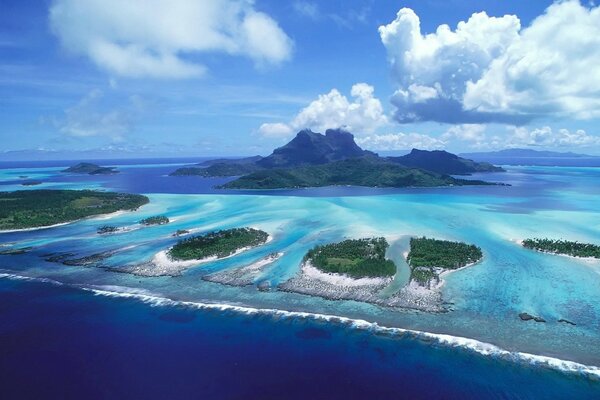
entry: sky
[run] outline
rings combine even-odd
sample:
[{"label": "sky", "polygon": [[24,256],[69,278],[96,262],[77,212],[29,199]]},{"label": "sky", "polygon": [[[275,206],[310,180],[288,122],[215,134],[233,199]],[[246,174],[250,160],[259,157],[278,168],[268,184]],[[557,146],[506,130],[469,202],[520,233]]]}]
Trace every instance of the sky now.
[{"label": "sky", "polygon": [[0,0],[0,159],[87,155],[97,157],[225,156],[267,154],[305,128],[318,132],[341,127],[353,133],[361,147],[378,152],[424,149],[445,149],[456,153],[516,148],[568,151],[600,155],[600,8],[590,1],[456,0],[385,1],[381,0],[144,0]]}]

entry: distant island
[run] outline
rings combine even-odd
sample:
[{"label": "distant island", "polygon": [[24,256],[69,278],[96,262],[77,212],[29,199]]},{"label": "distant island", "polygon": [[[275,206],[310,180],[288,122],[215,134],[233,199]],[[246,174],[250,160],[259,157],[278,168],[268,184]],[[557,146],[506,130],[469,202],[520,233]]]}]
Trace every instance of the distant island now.
[{"label": "distant island", "polygon": [[595,258],[600,259],[600,246],[594,244],[582,243],[574,241],[559,240],[535,238],[533,239],[526,239],[522,241],[522,245],[526,248],[548,253],[566,255],[585,258]]},{"label": "distant island", "polygon": [[570,152],[543,151],[530,149],[513,148],[515,149],[506,149],[498,151],[487,152],[465,153],[460,155],[480,162],[487,162],[505,165],[558,166],[571,166],[594,167],[600,167],[600,156],[596,156]]},{"label": "distant island", "polygon": [[420,238],[411,238],[410,243],[410,251],[407,256],[407,261],[411,269],[411,279],[423,286],[430,286],[438,284],[440,280],[439,274],[446,270],[454,270],[480,261],[483,256],[480,248],[476,246],[464,243],[422,237]]},{"label": "distant island", "polygon": [[115,174],[119,172],[113,167],[103,167],[92,163],[82,162],[61,171],[61,172],[70,173],[84,174],[93,175],[104,175]]},{"label": "distant island", "polygon": [[274,150],[272,154],[266,157],[255,156],[242,159],[238,162],[228,159],[222,159],[204,162],[202,166],[192,166],[180,168],[173,172],[171,176],[191,176],[218,177],[235,176],[239,178],[218,187],[226,189],[269,189],[315,187],[341,185],[375,187],[419,187],[481,185],[490,184],[479,180],[463,180],[454,178],[448,175],[462,175],[477,172],[496,172],[504,170],[487,163],[479,163],[461,158],[450,153],[439,151],[431,152],[414,149],[409,155],[401,157],[381,157],[374,153],[360,148],[355,142],[352,134],[341,129],[328,129],[324,135],[307,130],[300,131],[289,143]]},{"label": "distant island", "polygon": [[149,226],[152,225],[161,225],[168,224],[170,221],[168,217],[164,216],[160,215],[162,216],[154,216],[143,219],[140,222],[140,224]]},{"label": "distant island", "polygon": [[134,210],[149,202],[148,198],[142,195],[86,190],[22,190],[24,191],[5,192],[0,193],[0,230],[11,230],[44,227],[70,222],[87,217],[101,215],[123,210]]},{"label": "distant island", "polygon": [[253,247],[263,244],[268,240],[269,235],[264,231],[252,228],[233,228],[235,229],[223,230],[209,233],[204,235],[191,237],[181,240],[168,251],[168,256],[175,260],[200,260],[212,257],[217,259],[230,256],[246,248]]},{"label": "distant island", "polygon": [[40,185],[44,182],[36,180],[31,180],[29,181],[25,181],[20,184],[23,186],[35,186]]},{"label": "distant island", "polygon": [[381,237],[380,238],[358,239],[349,239],[338,243],[334,243],[316,247],[310,250],[304,258],[304,262],[309,262],[318,269],[324,272],[346,275],[354,278],[375,277],[386,277],[393,276],[396,272],[396,267],[392,261],[385,259],[385,254],[388,244],[385,238]]}]

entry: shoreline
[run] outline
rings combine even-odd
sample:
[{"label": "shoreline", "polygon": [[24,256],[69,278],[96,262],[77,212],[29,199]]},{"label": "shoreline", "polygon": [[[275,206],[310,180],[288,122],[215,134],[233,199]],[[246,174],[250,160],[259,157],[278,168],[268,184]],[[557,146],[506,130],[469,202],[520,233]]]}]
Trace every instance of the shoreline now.
[{"label": "shoreline", "polygon": [[[93,215],[78,219],[74,220],[51,225],[35,227],[6,230],[0,230],[0,234],[5,233],[16,233],[49,229],[53,228],[67,225],[86,220],[91,220],[96,219],[101,220],[113,218],[118,216],[137,211],[139,208],[134,210],[121,210],[106,214]],[[139,207],[143,207],[143,205]]]},{"label": "shoreline", "polygon": [[540,253],[558,256],[566,257],[572,259],[583,261],[587,263],[594,262],[600,262],[600,258],[592,257],[586,257],[576,256],[568,254],[556,253],[549,251],[532,248],[525,247],[523,244],[524,239],[510,239],[511,242],[514,242],[525,249],[533,251]]},{"label": "shoreline", "polygon": [[6,279],[47,283],[59,286],[64,285],[86,291],[98,296],[134,299],[153,306],[175,307],[182,306],[203,310],[232,311],[247,315],[271,315],[275,317],[306,319],[335,323],[355,329],[372,331],[376,333],[399,338],[407,337],[420,339],[425,343],[435,342],[441,345],[475,353],[487,357],[495,357],[501,360],[555,370],[562,373],[579,375],[589,379],[596,380],[600,379],[600,366],[585,364],[575,361],[521,351],[511,351],[490,343],[470,338],[440,333],[436,333],[396,327],[387,327],[372,321],[328,314],[324,314],[268,308],[260,308],[224,303],[216,303],[175,300],[141,289],[118,286],[87,286],[65,283],[47,278],[28,277],[0,271],[0,279]]},{"label": "shoreline", "polygon": [[[264,269],[280,259],[285,254],[282,252],[275,253],[272,253],[252,263],[237,267],[230,268],[205,275],[201,277],[202,280],[229,286],[240,287],[253,285],[260,276]],[[260,290],[268,290],[270,287],[270,282],[264,281],[267,284],[261,283],[256,286]]]},{"label": "shoreline", "polygon": [[237,249],[235,252],[224,257],[210,256],[202,259],[182,260],[177,260],[170,257],[168,253],[172,247],[160,251],[154,255],[150,261],[143,263],[126,266],[120,271],[140,276],[152,277],[163,276],[177,276],[187,269],[214,261],[218,261],[233,257],[247,251],[267,244],[273,240],[270,234],[265,242],[255,246],[249,246]]}]

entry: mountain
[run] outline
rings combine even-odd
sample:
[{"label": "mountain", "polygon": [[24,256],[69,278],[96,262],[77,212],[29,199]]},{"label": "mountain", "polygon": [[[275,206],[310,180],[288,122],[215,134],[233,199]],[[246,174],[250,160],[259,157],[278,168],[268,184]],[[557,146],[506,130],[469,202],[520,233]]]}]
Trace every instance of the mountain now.
[{"label": "mountain", "polygon": [[317,165],[340,160],[362,156],[373,153],[363,150],[355,143],[353,135],[346,131],[339,129],[328,129],[324,135],[307,130],[300,131],[295,138],[285,145],[274,150],[272,154],[260,160],[256,164],[264,168],[283,168],[302,165]]},{"label": "mountain", "polygon": [[366,156],[364,157],[347,159],[323,164],[298,166],[300,167],[266,169],[246,175],[220,186],[220,188],[233,189],[271,189],[317,187],[340,185],[349,186],[380,187],[425,187],[448,186],[477,185],[492,185],[488,182],[452,178],[450,176],[415,168],[409,168],[374,157]]},{"label": "mountain", "polygon": [[255,172],[262,169],[285,168],[304,165],[318,165],[340,160],[368,155],[377,156],[372,152],[361,149],[355,142],[352,133],[339,129],[330,129],[325,132],[325,135],[307,130],[301,131],[287,144],[276,149],[267,158],[258,156],[239,159],[226,159],[210,160],[202,164],[206,167],[182,167],[169,175],[173,176],[188,176],[192,175],[208,177],[239,176]]},{"label": "mountain", "polygon": [[92,163],[82,162],[61,171],[61,172],[82,174],[97,175],[114,174],[119,172],[113,167],[102,167],[98,165]]},{"label": "mountain", "polygon": [[501,172],[505,170],[486,162],[476,162],[472,160],[460,157],[454,154],[444,151],[430,151],[414,149],[409,154],[398,157],[387,157],[387,160],[400,164],[407,167],[420,168],[443,174],[454,175],[466,175],[477,172]]}]

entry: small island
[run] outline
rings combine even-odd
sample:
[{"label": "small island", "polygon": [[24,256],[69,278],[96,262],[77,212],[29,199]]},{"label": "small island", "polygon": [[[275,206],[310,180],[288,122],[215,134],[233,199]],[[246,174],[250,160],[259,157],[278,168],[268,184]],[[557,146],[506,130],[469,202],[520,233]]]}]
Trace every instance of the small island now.
[{"label": "small island", "polygon": [[61,171],[65,173],[72,173],[94,175],[106,175],[115,174],[119,172],[113,167],[104,167],[91,163],[83,162],[78,164],[77,164],[66,169]]},{"label": "small island", "polygon": [[213,261],[233,256],[251,248],[267,243],[270,238],[269,233],[253,228],[245,227],[211,232],[203,235],[182,239],[169,249],[157,253],[152,260],[142,263],[128,266],[121,271],[143,276],[176,276],[181,274],[184,270],[202,263]]},{"label": "small island", "polygon": [[20,184],[23,186],[35,186],[40,185],[44,182],[36,180],[31,180],[29,181],[25,181]]},{"label": "small island", "polygon": [[148,226],[153,225],[164,225],[169,223],[170,221],[168,217],[164,216],[160,215],[162,216],[154,216],[143,219],[140,222],[140,224]]},{"label": "small island", "polygon": [[566,255],[574,257],[587,258],[593,258],[600,259],[600,246],[598,245],[573,241],[534,238],[532,239],[526,239],[521,242],[524,247],[530,249],[553,254]]},{"label": "small island", "polygon": [[333,300],[350,300],[361,301],[383,305],[389,305],[387,299],[380,297],[378,293],[391,283],[396,272],[396,264],[384,257],[389,244],[385,238],[379,238],[351,239],[315,247],[306,254],[302,262],[300,270],[296,276],[278,286],[279,290],[317,296]]},{"label": "small island", "polygon": [[97,233],[101,235],[115,233],[121,230],[120,229],[120,228],[114,226],[110,226],[106,225],[105,226],[101,226],[101,227],[97,229]]},{"label": "small island", "polygon": [[407,256],[407,261],[411,269],[411,281],[417,282],[421,286],[431,287],[437,285],[440,281],[440,274],[445,271],[454,270],[473,264],[481,260],[483,256],[481,249],[477,246],[464,243],[422,237],[420,238],[411,238],[410,243],[410,251]]},{"label": "small island", "polygon": [[351,239],[340,242],[315,247],[308,252],[303,261],[309,262],[315,267],[324,272],[345,275],[355,278],[374,277],[388,277],[393,276],[396,272],[396,265],[390,260],[385,259],[385,254],[388,244],[385,238],[381,237],[380,238],[358,239]]},{"label": "small island", "polygon": [[181,240],[168,251],[168,256],[175,260],[202,260],[211,257],[218,259],[230,256],[244,249],[257,246],[265,243],[270,236],[264,231],[252,228],[233,228],[235,229],[224,230],[213,232],[200,236],[196,236]]},{"label": "small island", "polygon": [[0,193],[0,230],[14,230],[40,228],[71,222],[87,217],[96,216],[121,211],[129,211],[134,210],[148,203],[149,199],[144,195],[86,190],[23,190],[19,191]]}]

